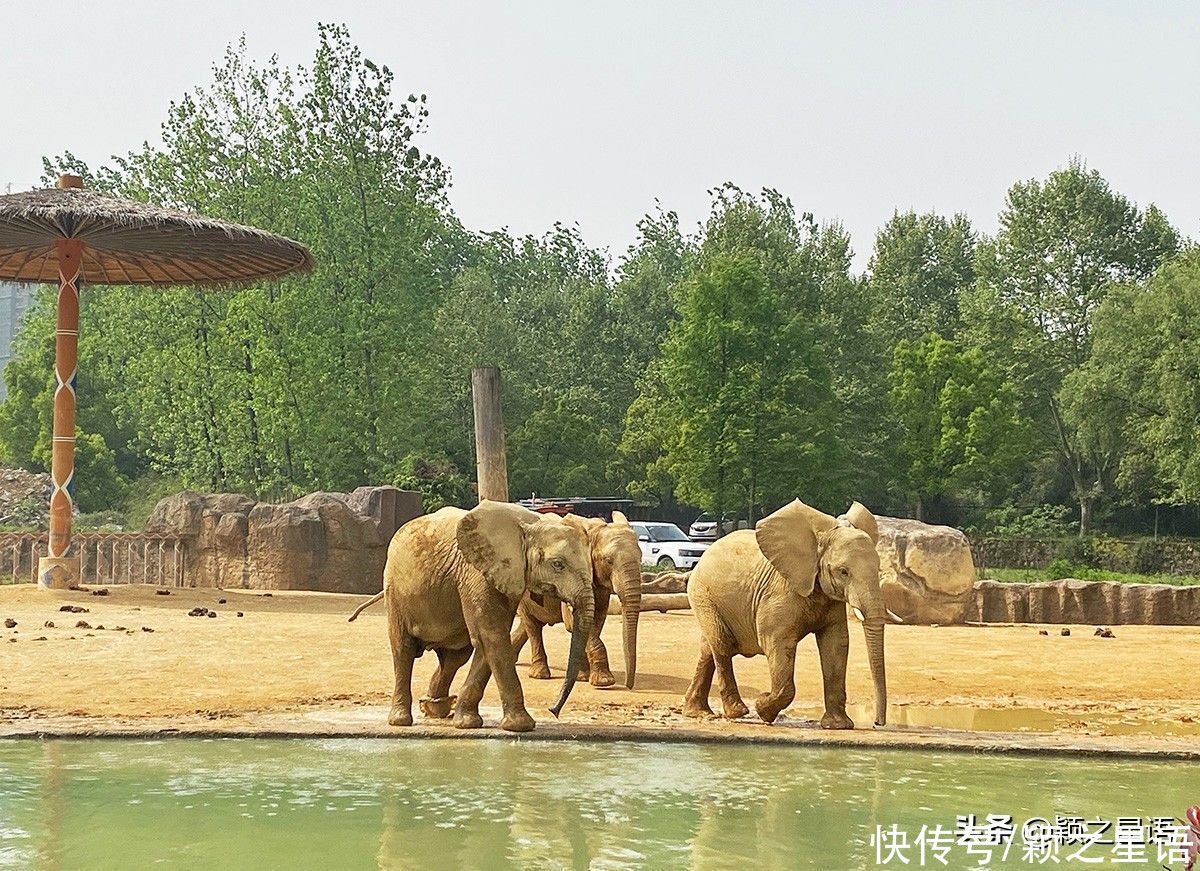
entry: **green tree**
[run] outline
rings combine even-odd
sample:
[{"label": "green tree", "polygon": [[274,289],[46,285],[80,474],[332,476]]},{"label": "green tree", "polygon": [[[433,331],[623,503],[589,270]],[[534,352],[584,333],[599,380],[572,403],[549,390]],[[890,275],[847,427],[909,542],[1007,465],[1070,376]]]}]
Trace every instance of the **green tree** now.
[{"label": "green tree", "polygon": [[1080,507],[1080,534],[1089,533],[1096,504],[1105,491],[1114,463],[1114,444],[1087,438],[1094,430],[1064,413],[1063,381],[1090,358],[1094,314],[1115,284],[1143,279],[1178,249],[1178,235],[1154,205],[1141,210],[1111,188],[1100,174],[1076,160],[1043,181],[1017,182],[1009,191],[996,239],[979,245],[977,288],[963,302],[975,345],[996,358],[1016,387],[1023,415],[1033,423],[1038,451],[1051,458],[1070,482],[1071,495]]},{"label": "green tree", "polygon": [[[10,394],[0,406],[0,447],[5,462],[34,471],[49,471],[51,462],[54,378],[54,288],[41,288],[14,342],[14,357],[4,371]],[[80,510],[88,513],[117,507],[128,492],[128,479],[145,471],[146,465],[129,446],[134,434],[122,426],[117,413],[94,398],[108,379],[103,352],[97,351],[112,341],[94,332],[81,336],[81,352],[100,363],[100,371],[81,371],[76,382],[80,399],[76,423],[75,489]]]},{"label": "green tree", "polygon": [[712,191],[712,211],[697,235],[680,239],[674,217],[641,225],[659,229],[636,248],[617,292],[636,286],[632,278],[650,275],[659,311],[668,312],[669,323],[661,357],[645,365],[636,397],[629,405],[612,473],[629,482],[630,493],[666,504],[678,497],[712,510],[744,512],[752,516],[802,494],[809,500],[832,502],[855,490],[859,475],[849,459],[859,445],[842,413],[854,400],[853,367],[842,365],[836,384],[853,388],[836,395],[831,367],[858,359],[854,336],[822,335],[838,324],[861,330],[861,297],[849,272],[849,241],[840,226],[819,227],[810,214],[798,215],[789,199],[768,188],[757,197],[727,183]]},{"label": "green tree", "polygon": [[1014,471],[1025,459],[1028,447],[1026,423],[1019,416],[1014,388],[988,366],[983,354],[977,349],[960,350],[955,344],[933,333],[916,342],[901,340],[896,347],[889,379],[892,387],[887,397],[900,432],[898,482],[919,519],[923,518],[923,506],[932,498],[967,491],[988,495],[1004,491],[1013,478]]},{"label": "green tree", "polygon": [[680,321],[673,324],[664,349],[663,374],[678,430],[666,442],[666,461],[677,483],[680,496],[720,515],[729,509],[744,507],[752,522],[763,505],[778,505],[792,497],[800,482],[819,500],[828,494],[827,470],[821,464],[832,450],[831,435],[823,423],[832,404],[827,370],[821,365],[810,331],[811,325],[789,311],[785,301],[773,294],[760,266],[747,256],[715,256],[684,286]]},{"label": "green tree", "polygon": [[[427,119],[424,97],[395,98],[393,73],[362,56],[342,27],[320,26],[316,53],[310,67],[285,68],[273,59],[261,65],[249,61],[244,44],[232,47],[214,70],[212,82],[171,105],[159,146],[147,146],[92,172],[70,155],[46,163],[48,176],[63,168],[81,169],[97,189],[193,209],[275,230],[307,242],[318,264],[312,274],[230,291],[88,287],[84,294],[80,376],[94,381],[81,391],[80,420],[109,410],[127,438],[110,440],[121,468],[126,444],[142,464],[197,488],[254,491],[280,483],[309,488],[342,489],[391,478],[406,456],[442,440],[436,405],[421,402],[431,356],[429,323],[473,243],[448,212],[445,168],[415,145]],[[27,427],[13,425],[2,440],[28,443]],[[49,326],[33,323],[34,343],[47,339]],[[20,411],[0,415],[17,424]]]},{"label": "green tree", "polygon": [[1200,381],[1200,251],[1193,248],[1163,265],[1144,285],[1128,284],[1112,290],[1096,312],[1090,357],[1084,366],[1068,375],[1063,390],[1065,416],[1077,424],[1089,442],[1108,445],[1117,462],[1113,472],[1116,485],[1125,499],[1182,505],[1200,504],[1200,396],[1195,388]]},{"label": "green tree", "polygon": [[[433,319],[434,348],[427,395],[439,406],[438,417],[454,424],[440,428],[441,447],[464,465],[471,462],[470,368],[477,365],[499,365],[503,378],[512,495],[572,493],[593,496],[609,489],[605,472],[615,453],[615,436],[635,391],[634,378],[623,357],[623,338],[615,322],[609,267],[603,255],[586,245],[575,228],[557,226],[543,236],[515,239],[504,232],[479,236],[469,264],[458,273]],[[553,462],[576,471],[559,474],[547,465]],[[578,439],[558,430],[559,425],[587,438]]]},{"label": "green tree", "polygon": [[868,287],[873,306],[872,319],[874,327],[893,346],[903,338],[915,342],[930,332],[952,340],[957,338],[960,328],[959,297],[975,283],[974,250],[976,237],[967,218],[959,213],[950,219],[931,213],[919,215],[911,211],[897,213],[878,231],[869,267]]},{"label": "green tree", "polygon": [[819,289],[816,337],[824,360],[830,372],[835,405],[828,422],[841,448],[827,457],[832,472],[842,483],[842,498],[856,498],[877,509],[893,505],[894,498],[888,485],[892,458],[894,431],[887,404],[887,375],[892,345],[872,328],[872,301],[869,283],[850,274],[852,254],[848,235],[840,225],[826,225],[813,232],[801,247],[812,274],[809,280]]},{"label": "green tree", "polygon": [[600,398],[588,388],[576,388],[561,392],[547,392],[544,404],[527,417],[506,442],[510,459],[510,492],[515,497],[538,496],[598,496],[608,492],[607,466],[615,452],[614,438],[602,421],[594,414]]}]

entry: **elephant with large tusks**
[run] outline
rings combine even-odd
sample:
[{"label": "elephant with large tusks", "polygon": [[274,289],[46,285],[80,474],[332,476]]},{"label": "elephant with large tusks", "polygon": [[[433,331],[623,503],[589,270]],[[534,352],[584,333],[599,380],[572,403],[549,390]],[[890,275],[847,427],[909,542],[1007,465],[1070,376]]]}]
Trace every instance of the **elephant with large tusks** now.
[{"label": "elephant with large tusks", "polygon": [[525,705],[509,634],[519,601],[527,590],[560,598],[572,605],[575,621],[566,674],[553,713],[556,717],[566,702],[583,662],[594,613],[591,559],[582,534],[556,517],[541,515],[514,504],[485,501],[470,511],[449,507],[406,523],[390,542],[384,574],[384,592],[395,675],[395,690],[388,723],[399,726],[413,724],[411,684],[413,661],[426,650],[434,650],[440,660],[421,708],[428,716],[449,717],[452,700],[448,692],[455,673],[475,652],[453,714],[456,728],[477,728],[483,724],[478,709],[490,673],[495,672],[503,709],[502,729],[527,732],[536,726]]},{"label": "elephant with large tusks", "polygon": [[[633,688],[636,675],[636,653],[638,624],[641,606],[641,554],[636,535],[625,516],[614,510],[612,524],[598,518],[586,518],[568,514],[562,520],[577,529],[586,537],[591,555],[595,614],[587,644],[587,661],[578,678],[598,687],[610,687],[616,682],[609,666],[607,651],[601,637],[611,595],[615,591],[621,604],[626,688]],[[543,627],[563,622],[572,630],[573,618],[565,603],[554,597],[527,593],[518,610],[519,624],[510,639],[517,655],[528,639],[531,644],[531,663],[528,676],[538,679],[549,679],[551,675],[542,635]]]},{"label": "elephant with large tusks", "polygon": [[725,716],[735,719],[749,713],[736,687],[731,656],[767,655],[772,689],[756,698],[755,707],[760,718],[770,724],[795,697],[794,672],[797,645],[808,633],[815,633],[823,677],[825,710],[820,726],[830,729],[851,729],[854,725],[846,713],[846,674],[849,638],[846,602],[861,614],[875,693],[875,724],[886,724],[887,698],[884,656],[884,627],[889,617],[880,592],[880,562],[875,546],[879,534],[876,520],[869,510],[856,501],[841,517],[830,516],[796,500],[760,521],[755,529],[734,532],[718,540],[701,559],[689,578],[689,597],[701,631],[701,648],[696,674],[684,698],[683,714],[690,716],[712,715],[708,698],[715,670]]}]

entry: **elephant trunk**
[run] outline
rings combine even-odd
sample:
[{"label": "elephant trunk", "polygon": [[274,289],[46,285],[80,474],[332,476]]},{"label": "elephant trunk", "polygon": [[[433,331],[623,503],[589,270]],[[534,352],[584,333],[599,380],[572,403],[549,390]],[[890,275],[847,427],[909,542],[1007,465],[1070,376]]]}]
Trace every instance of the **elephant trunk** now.
[{"label": "elephant trunk", "polygon": [[868,617],[863,626],[869,662],[874,685],[875,703],[875,725],[880,726],[886,725],[887,709],[887,697],[884,642],[885,618],[880,617]]},{"label": "elephant trunk", "polygon": [[637,635],[641,604],[641,566],[637,559],[629,559],[615,570],[614,587],[621,603],[623,626],[623,650],[625,669],[625,683],[627,688],[632,689],[635,684],[637,661]]},{"label": "elephant trunk", "polygon": [[862,616],[864,635],[870,668],[874,685],[875,705],[875,725],[880,726],[886,725],[887,707],[887,696],[884,645],[884,631],[887,620],[887,611],[878,592],[857,597],[852,593],[849,599],[852,606],[859,610]]},{"label": "elephant trunk", "polygon": [[594,598],[589,578],[586,591],[572,603],[574,618],[571,630],[571,640],[566,671],[558,700],[549,710],[557,719],[569,696],[586,657],[586,648],[592,627],[594,612]]}]

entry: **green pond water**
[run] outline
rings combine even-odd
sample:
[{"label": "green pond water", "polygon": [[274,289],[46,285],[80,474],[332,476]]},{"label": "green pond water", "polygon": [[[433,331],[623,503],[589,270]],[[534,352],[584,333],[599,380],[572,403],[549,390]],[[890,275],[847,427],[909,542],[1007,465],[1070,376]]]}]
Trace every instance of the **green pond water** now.
[{"label": "green pond water", "polygon": [[[1011,814],[1019,824],[1031,816],[1082,815],[1091,818],[1181,816],[1188,805],[1200,802],[1200,766],[1181,762],[1123,762],[1088,759],[773,747],[468,740],[157,740],[0,741],[0,868],[543,868],[877,868],[876,825],[898,825],[914,838],[922,825],[954,827],[957,814]],[[1021,860],[1019,838],[1007,861],[994,861],[987,867],[1036,867]],[[1159,867],[1152,847],[1144,864],[1111,865],[1106,848],[1097,848],[1107,867]],[[950,854],[950,868],[977,866],[961,846]],[[912,851],[907,866],[894,859],[884,867],[922,867]],[[928,858],[924,867],[945,867]]]}]

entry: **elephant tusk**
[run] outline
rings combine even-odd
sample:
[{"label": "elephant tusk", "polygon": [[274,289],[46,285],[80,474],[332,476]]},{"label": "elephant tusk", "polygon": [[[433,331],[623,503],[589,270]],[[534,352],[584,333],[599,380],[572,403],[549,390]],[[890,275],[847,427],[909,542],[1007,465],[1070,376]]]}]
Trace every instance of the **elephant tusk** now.
[{"label": "elephant tusk", "polygon": [[893,612],[889,609],[885,609],[888,616],[890,620],[894,623],[899,624],[903,624],[905,621],[898,615]]},{"label": "elephant tusk", "polygon": [[863,613],[860,609],[856,607],[852,607],[852,611],[858,620],[865,623],[865,617]]}]

